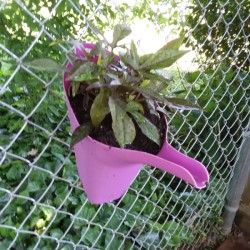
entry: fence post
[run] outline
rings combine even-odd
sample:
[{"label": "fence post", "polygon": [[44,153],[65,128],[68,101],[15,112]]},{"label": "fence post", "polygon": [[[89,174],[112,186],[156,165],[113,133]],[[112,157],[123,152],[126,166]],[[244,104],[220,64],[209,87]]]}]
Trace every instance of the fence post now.
[{"label": "fence post", "polygon": [[239,157],[237,162],[236,165],[234,175],[229,186],[228,192],[226,198],[226,202],[224,207],[223,220],[223,232],[226,236],[227,235],[231,232],[232,225],[237,211],[239,207],[240,201],[247,181],[249,176],[250,168],[250,132],[246,132],[248,133],[245,133],[245,140],[242,145],[239,153]]}]

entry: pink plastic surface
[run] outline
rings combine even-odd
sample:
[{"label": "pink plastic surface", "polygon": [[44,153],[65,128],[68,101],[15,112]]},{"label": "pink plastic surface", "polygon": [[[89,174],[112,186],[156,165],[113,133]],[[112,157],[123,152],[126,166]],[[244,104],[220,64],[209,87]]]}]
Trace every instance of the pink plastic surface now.
[{"label": "pink plastic surface", "polygon": [[[116,148],[108,146],[97,141],[88,136],[83,140],[74,146],[78,171],[82,183],[87,196],[90,201],[95,204],[100,204],[112,201],[121,197],[127,190],[143,166],[144,165],[150,165],[160,169],[178,177],[189,183],[199,189],[204,188],[209,179],[209,175],[205,166],[199,162],[183,154],[172,147],[166,140],[161,150],[158,155],[154,155],[140,151]],[[67,73],[65,73],[63,79],[64,88],[66,95],[66,102],[72,131],[74,131],[79,125],[69,102],[67,91],[69,87],[69,82],[67,79]],[[95,45],[89,44],[84,44],[84,48],[91,48]],[[82,56],[81,51],[76,49],[77,54]]]}]

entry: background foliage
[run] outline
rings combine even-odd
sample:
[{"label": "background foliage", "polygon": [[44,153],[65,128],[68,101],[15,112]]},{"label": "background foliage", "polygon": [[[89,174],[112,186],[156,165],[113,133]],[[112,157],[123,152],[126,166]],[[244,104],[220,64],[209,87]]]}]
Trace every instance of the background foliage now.
[{"label": "background foliage", "polygon": [[[207,66],[214,66],[222,62],[233,68],[249,71],[250,67],[249,53],[250,47],[249,37],[250,29],[250,23],[249,14],[250,2],[246,0],[241,1],[235,0],[223,1],[211,0],[193,0],[189,7],[188,11],[193,14],[187,14],[182,32],[187,35],[186,37],[188,44],[192,46],[193,49],[199,47],[200,54],[206,62]],[[190,39],[190,33],[191,35],[193,39]]]}]

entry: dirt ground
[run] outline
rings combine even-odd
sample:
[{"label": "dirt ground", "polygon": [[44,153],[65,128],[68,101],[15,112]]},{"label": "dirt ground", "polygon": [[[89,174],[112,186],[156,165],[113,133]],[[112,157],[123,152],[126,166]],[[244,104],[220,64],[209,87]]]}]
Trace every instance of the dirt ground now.
[{"label": "dirt ground", "polygon": [[250,248],[250,235],[247,234],[239,230],[238,228],[234,227],[234,229],[232,233],[221,243],[220,242],[219,246],[214,249],[215,250],[249,250]]}]

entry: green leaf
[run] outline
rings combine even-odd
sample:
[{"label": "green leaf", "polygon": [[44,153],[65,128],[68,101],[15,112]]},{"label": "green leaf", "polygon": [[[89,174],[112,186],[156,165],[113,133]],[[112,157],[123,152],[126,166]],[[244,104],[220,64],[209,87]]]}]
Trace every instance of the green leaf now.
[{"label": "green leaf", "polygon": [[53,228],[50,232],[50,236],[54,237],[52,238],[60,239],[63,235],[64,234],[62,230],[58,228],[54,229]]},{"label": "green leaf", "polygon": [[169,50],[178,50],[181,45],[183,41],[183,37],[178,37],[180,38],[177,38],[169,42],[157,51],[158,52]]},{"label": "green leaf", "polygon": [[131,112],[130,110],[130,113],[134,118],[141,130],[143,134],[147,136],[150,140],[154,141],[156,144],[160,145],[160,136],[158,131],[155,125],[153,124],[140,113],[136,111]]},{"label": "green leaf", "polygon": [[43,58],[39,59],[36,59],[29,62],[24,62],[23,65],[27,66],[29,68],[33,68],[40,71],[49,71],[53,72],[62,71],[62,68],[60,64],[59,64],[55,61],[51,59],[47,58]]},{"label": "green leaf", "polygon": [[37,181],[29,181],[27,187],[26,186],[26,191],[30,192],[28,193],[36,192],[40,190],[41,190],[41,186],[39,182]]},{"label": "green leaf", "polygon": [[154,73],[142,71],[141,73],[142,73],[145,78],[147,78],[158,81],[163,82],[167,84],[171,81],[172,81],[172,78],[164,72],[165,73],[161,72],[158,72],[158,71]]},{"label": "green leaf", "polygon": [[89,245],[90,244],[92,245],[96,240],[97,239],[100,237],[101,229],[97,226],[93,226],[95,227],[83,227],[80,233],[82,234],[80,235],[84,235],[83,241],[84,243]]},{"label": "green leaf", "polygon": [[168,50],[166,51],[159,51],[155,53],[148,55],[147,54],[147,58],[145,61],[139,68],[140,69],[148,70],[153,69],[158,69],[165,68],[170,66],[175,62],[181,57],[189,51],[182,51],[184,50],[179,51],[175,50]]},{"label": "green leaf", "polygon": [[93,62],[87,62],[83,64],[80,64],[70,75],[68,79],[68,80],[79,81],[85,81],[98,79],[99,72],[100,70],[100,66]]},{"label": "green leaf", "polygon": [[145,96],[150,98],[154,100],[156,100],[165,104],[171,108],[177,109],[194,110],[202,110],[202,108],[198,105],[188,100],[180,98],[166,98],[153,90],[149,88],[140,87],[136,86],[127,85],[122,85],[127,87],[136,91],[137,91]]},{"label": "green leaf", "polygon": [[46,221],[51,221],[51,220],[53,217],[55,213],[54,210],[48,207],[41,207],[41,209],[43,212],[45,216]]},{"label": "green leaf", "polygon": [[74,82],[76,81],[72,82],[71,83],[72,96],[74,97],[75,96],[80,86],[80,82]]},{"label": "green leaf", "polygon": [[136,46],[133,40],[132,39],[131,46],[131,54],[134,66],[136,67],[133,67],[137,70],[139,66],[139,57],[138,55]]},{"label": "green leaf", "polygon": [[[112,250],[123,249],[124,243],[123,239],[120,235],[114,236],[114,234],[112,234],[112,233],[108,231],[105,235],[105,249],[107,249]],[[120,224],[120,219],[119,222]],[[122,245],[122,248],[121,247]]]},{"label": "green leaf", "polygon": [[133,59],[122,55],[120,54],[119,56],[122,62],[127,66],[129,66],[133,68],[134,69],[138,68],[135,64]]},{"label": "green leaf", "polygon": [[149,88],[136,86],[128,85],[129,84],[125,85],[125,83],[123,86],[128,88],[131,89],[132,89],[142,94],[147,97],[151,98],[151,99],[159,101],[163,103],[167,104],[168,102],[165,97],[164,97],[153,90]]},{"label": "green leaf", "polygon": [[171,83],[172,79],[172,78],[166,74],[162,72],[150,73],[152,72],[146,72],[142,71],[141,73],[142,73],[144,77],[150,79],[156,83],[157,84],[154,88],[156,92],[161,92],[166,88],[168,87],[170,81]]},{"label": "green leaf", "polygon": [[103,57],[103,68],[105,68],[110,65],[113,60],[114,60],[115,56],[113,53],[109,53],[111,54],[105,55]]},{"label": "green leaf", "polygon": [[106,89],[102,88],[101,88],[99,93],[94,100],[94,101],[91,107],[90,113],[92,124],[96,127],[98,127],[101,123],[107,114],[110,112],[108,102],[110,91]]},{"label": "green leaf", "polygon": [[75,130],[72,135],[72,139],[70,145],[70,149],[72,149],[76,144],[82,140],[87,136],[89,135],[92,130],[92,125],[89,121],[88,123],[83,124],[75,129]]},{"label": "green leaf", "polygon": [[114,96],[110,96],[109,99],[109,107],[111,112],[112,120],[112,126],[115,136],[115,137],[121,148],[123,148],[127,144],[131,144],[133,141],[135,137],[136,133],[135,127],[132,120],[126,113],[126,103],[122,100],[119,98]]},{"label": "green leaf", "polygon": [[125,24],[117,24],[116,26],[115,24],[113,35],[113,40],[111,44],[111,47],[116,47],[117,43],[121,40],[128,36],[132,31],[131,31],[130,27],[129,27]]},{"label": "green leaf", "polygon": [[198,105],[188,100],[180,98],[175,98],[176,97],[172,98],[166,98],[166,99],[168,103],[165,103],[171,108],[177,109],[194,110],[202,110],[202,108]]},{"label": "green leaf", "polygon": [[143,114],[144,110],[143,106],[140,102],[136,101],[129,101],[127,104],[127,111],[129,112],[138,111],[138,110],[142,112]]}]

